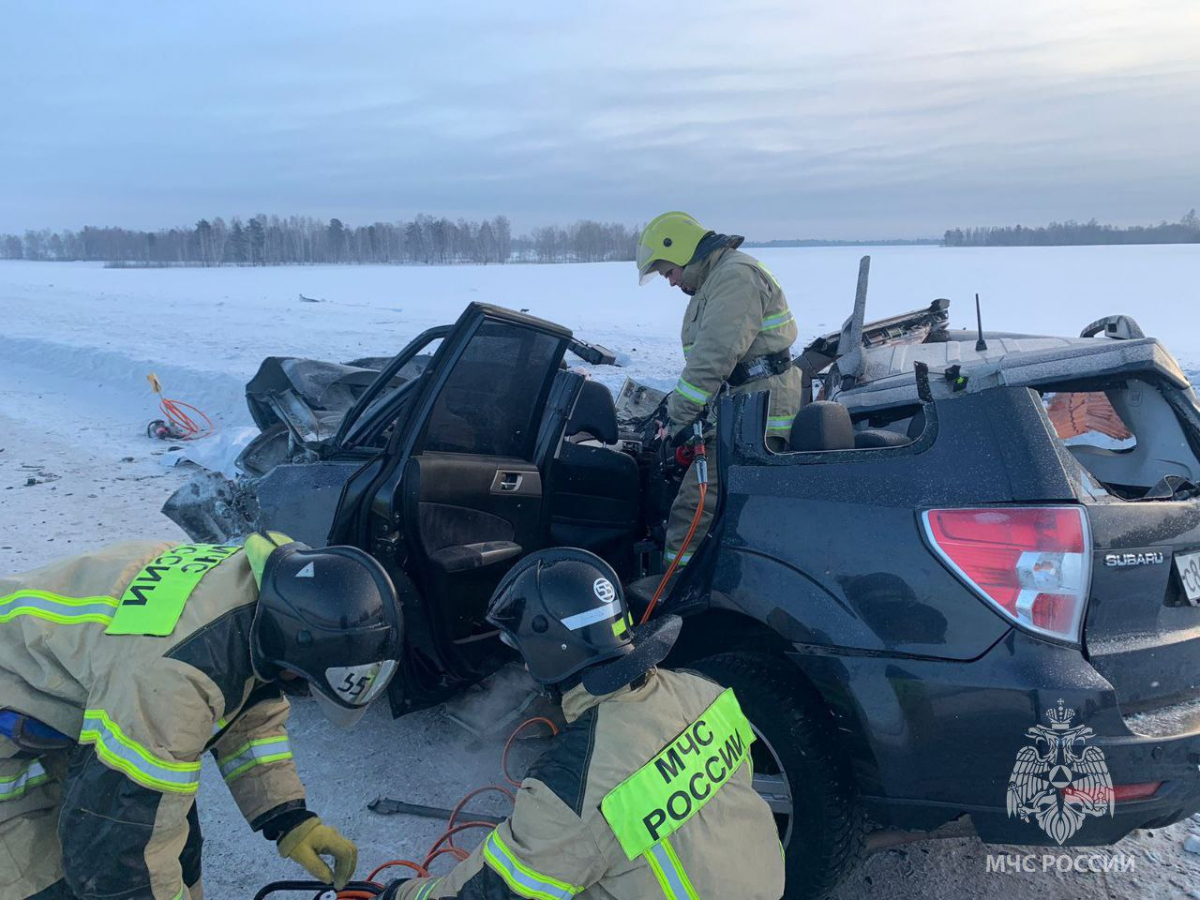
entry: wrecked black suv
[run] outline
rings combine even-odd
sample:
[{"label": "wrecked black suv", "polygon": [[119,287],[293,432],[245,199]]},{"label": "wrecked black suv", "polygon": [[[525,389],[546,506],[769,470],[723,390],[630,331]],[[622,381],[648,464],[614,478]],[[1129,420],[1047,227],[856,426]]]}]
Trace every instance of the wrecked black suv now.
[{"label": "wrecked black suv", "polygon": [[[796,418],[788,453],[765,447],[766,394],[722,399],[716,411],[720,497],[714,525],[660,608],[686,617],[671,665],[695,667],[734,687],[755,727],[755,784],[776,813],[787,852],[789,898],[818,896],[836,883],[863,852],[920,833],[973,830],[988,843],[1084,845],[1112,843],[1135,829],[1163,826],[1200,809],[1200,407],[1187,379],[1165,349],[1124,316],[1102,320],[1077,339],[951,331],[946,300],[925,310],[865,324],[861,302],[842,332],[818,339],[797,359],[815,396]],[[581,546],[603,555],[619,572],[636,609],[659,581],[649,551],[664,505],[638,435],[622,431],[612,393],[562,364],[568,349],[596,364],[611,358],[556,324],[473,303],[454,325],[425,332],[394,358],[343,366],[268,359],[248,392],[262,435],[242,456],[243,476],[231,483],[211,474],[180,490],[167,510],[197,540],[226,540],[251,527],[275,527],[311,543],[354,543],[388,567],[404,602],[408,651],[390,694],[396,715],[440,701],[512,659],[482,616],[492,589],[516,559],[546,546]],[[622,392],[622,411],[653,404],[636,385]]]}]

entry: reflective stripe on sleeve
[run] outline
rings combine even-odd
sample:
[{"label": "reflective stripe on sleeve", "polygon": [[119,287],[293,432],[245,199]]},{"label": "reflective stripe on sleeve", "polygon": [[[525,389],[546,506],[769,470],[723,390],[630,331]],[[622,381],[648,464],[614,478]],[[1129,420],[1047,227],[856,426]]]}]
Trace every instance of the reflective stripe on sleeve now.
[{"label": "reflective stripe on sleeve", "polygon": [[109,766],[122,772],[138,783],[155,790],[190,794],[196,792],[200,778],[200,762],[175,762],[157,757],[144,747],[124,734],[118,725],[102,710],[90,709],[85,711],[83,725],[79,738],[79,744],[94,744],[98,756]]},{"label": "reflective stripe on sleeve", "polygon": [[694,346],[694,342],[693,344],[687,344],[683,345],[682,350],[683,354],[685,358],[689,355]]},{"label": "reflective stripe on sleeve", "polygon": [[118,604],[116,598],[105,596],[82,598],[72,598],[35,590],[26,590],[0,598],[0,624],[22,616],[30,616],[61,624],[75,624],[87,622],[109,623]]},{"label": "reflective stripe on sleeve", "polygon": [[219,760],[218,765],[220,773],[227,783],[232,782],[253,767],[279,761],[294,758],[286,735],[272,737],[249,741],[233,753]]},{"label": "reflective stripe on sleeve", "polygon": [[441,877],[437,877],[430,881],[419,890],[415,896],[414,900],[426,900],[441,880]]},{"label": "reflective stripe on sleeve", "polygon": [[761,328],[762,331],[768,331],[776,329],[793,321],[794,318],[790,310],[784,310],[783,312],[763,318]]},{"label": "reflective stripe on sleeve", "polygon": [[645,857],[654,873],[667,900],[698,900],[698,896],[668,839],[664,839],[646,852]]},{"label": "reflective stripe on sleeve", "polygon": [[710,395],[699,388],[680,378],[677,383],[675,390],[685,397],[698,403],[706,403]]},{"label": "reflective stripe on sleeve", "polygon": [[766,430],[769,432],[790,432],[794,421],[795,416],[775,416],[768,417]]},{"label": "reflective stripe on sleeve", "polygon": [[0,775],[0,801],[6,801],[19,799],[30,789],[48,780],[49,776],[39,760],[33,760],[15,775],[8,777]]},{"label": "reflective stripe on sleeve", "polygon": [[584,889],[579,886],[574,886],[533,870],[521,862],[506,846],[494,830],[488,836],[484,845],[484,857],[493,870],[497,872],[514,893],[530,900],[569,900]]}]

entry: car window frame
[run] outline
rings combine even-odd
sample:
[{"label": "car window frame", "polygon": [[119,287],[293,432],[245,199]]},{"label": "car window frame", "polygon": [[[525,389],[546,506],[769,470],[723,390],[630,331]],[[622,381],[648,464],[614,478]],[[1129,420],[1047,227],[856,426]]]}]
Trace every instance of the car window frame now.
[{"label": "car window frame", "polygon": [[[340,450],[368,449],[379,450],[383,447],[364,447],[358,439],[366,433],[375,431],[373,427],[380,419],[398,412],[400,407],[418,383],[424,380],[427,373],[432,371],[454,326],[444,325],[428,329],[409,342],[385,367],[354,404],[343,419],[334,438],[333,445]],[[434,354],[426,368],[420,375],[396,389],[386,402],[368,417],[362,418],[387,385],[403,367],[418,355],[420,351],[439,338],[444,342]]]},{"label": "car window frame", "polygon": [[[563,358],[569,346],[570,339],[555,331],[537,327],[527,322],[500,316],[484,315],[475,323],[456,356],[439,378],[437,389],[430,394],[419,423],[414,422],[416,437],[410,448],[410,455],[418,455],[427,452],[482,456],[500,459],[517,459],[532,463],[537,460],[541,427],[547,403]],[[459,364],[483,329],[489,323],[556,339],[558,345],[544,374],[538,394],[534,399],[531,418],[526,428],[525,445],[518,455],[486,453],[443,449],[427,450],[429,432],[437,402],[448,385]]]}]

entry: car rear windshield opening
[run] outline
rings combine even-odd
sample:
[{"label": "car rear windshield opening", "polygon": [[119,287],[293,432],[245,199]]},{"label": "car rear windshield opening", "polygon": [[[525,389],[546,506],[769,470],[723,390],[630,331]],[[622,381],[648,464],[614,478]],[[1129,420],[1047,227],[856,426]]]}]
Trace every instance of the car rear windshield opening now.
[{"label": "car rear windshield opening", "polygon": [[1059,439],[1095,482],[1111,495],[1126,500],[1181,498],[1181,491],[1191,493],[1200,482],[1200,464],[1185,426],[1157,384],[1130,377],[1127,381],[1091,390],[1073,385],[1070,391],[1041,390],[1046,415]]}]

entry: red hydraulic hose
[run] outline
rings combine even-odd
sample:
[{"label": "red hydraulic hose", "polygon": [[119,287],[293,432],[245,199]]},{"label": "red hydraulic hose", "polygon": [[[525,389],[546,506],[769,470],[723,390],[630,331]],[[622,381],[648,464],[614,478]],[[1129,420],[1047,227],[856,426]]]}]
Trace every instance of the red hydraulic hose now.
[{"label": "red hydraulic hose", "polygon": [[699,487],[699,500],[688,531],[677,554],[662,578],[639,624],[646,624],[655,609],[664,590],[685,555],[698,527],[704,510],[708,483],[707,463],[704,443],[697,443],[693,464],[700,467],[697,471]]}]

